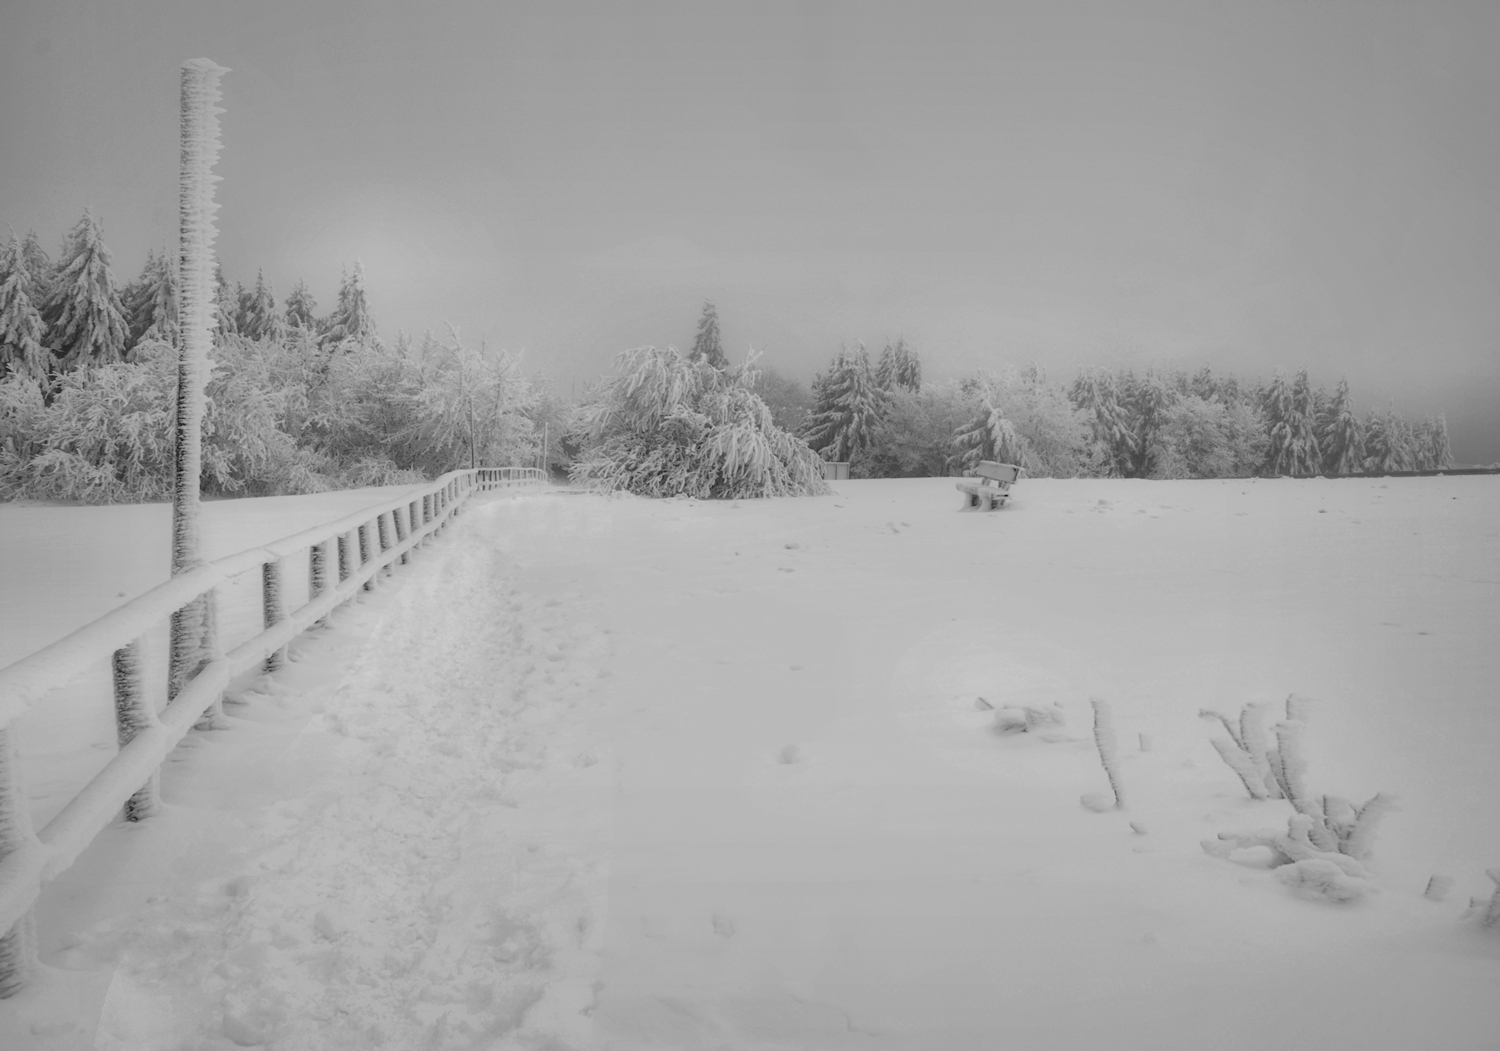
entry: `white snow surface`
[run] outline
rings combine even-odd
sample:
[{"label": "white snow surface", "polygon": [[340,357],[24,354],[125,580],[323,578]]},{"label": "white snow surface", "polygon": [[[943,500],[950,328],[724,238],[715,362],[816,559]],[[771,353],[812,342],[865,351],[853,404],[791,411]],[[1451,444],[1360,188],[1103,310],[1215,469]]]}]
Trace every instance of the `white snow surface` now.
[{"label": "white snow surface", "polygon": [[[538,493],[478,500],[409,567],[296,643],[287,669],[238,684],[227,705],[230,729],[193,734],[163,770],[164,815],[137,826],[114,825],[44,894],[37,911],[44,967],[40,981],[0,1007],[1,1048],[990,1049],[1500,1048],[1500,932],[1481,929],[1468,901],[1494,890],[1483,869],[1500,864],[1500,487],[1492,477],[1455,478],[1177,482],[1023,480],[1003,511],[962,513],[950,479],[836,483],[834,497],[725,503]],[[1275,722],[1289,692],[1314,698],[1303,740],[1309,790],[1363,801],[1381,790],[1398,798],[1364,867],[1372,890],[1337,902],[1316,891],[1319,863],[1278,877],[1256,850],[1212,858],[1199,845],[1221,832],[1286,831],[1289,803],[1252,799],[1209,742],[1223,731],[1197,714],[1264,700]],[[117,553],[136,549],[148,524],[164,572],[168,530],[141,509],[0,508],[7,626],[43,622],[17,657],[160,578],[127,579]],[[19,724],[40,821],[106,756],[112,735],[107,684],[84,678]],[[373,502],[339,495],[204,505],[210,558]],[[1091,697],[1110,704],[1126,809],[1093,811],[1079,800],[1110,793],[1092,735]],[[224,597],[226,630],[253,630],[255,586]],[[42,534],[87,551],[94,558],[49,557]],[[1422,896],[1433,874],[1454,879],[1443,902]],[[1015,712],[1047,713],[1016,733]]]}]

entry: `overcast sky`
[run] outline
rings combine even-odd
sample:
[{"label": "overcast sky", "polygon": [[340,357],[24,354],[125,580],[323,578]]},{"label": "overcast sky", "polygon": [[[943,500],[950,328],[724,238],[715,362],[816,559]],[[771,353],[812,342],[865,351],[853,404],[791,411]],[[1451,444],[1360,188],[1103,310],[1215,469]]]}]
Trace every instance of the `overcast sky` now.
[{"label": "overcast sky", "polygon": [[363,0],[260,0],[254,3],[0,0],[0,224],[37,231],[52,251],[87,204],[102,218],[121,280],[136,274],[148,249],[175,241],[178,68],[203,56],[225,65],[219,258],[229,279],[251,282],[262,267],[281,299],[300,276],[327,309],[343,268],[361,260],[383,334],[459,325],[466,340],[525,351],[528,365],[568,383],[593,379],[627,346],[689,342],[704,298],[715,299],[732,357],[753,344],[770,364],[807,378],[845,342],[907,336],[934,376],[1034,359],[1064,380],[1081,364],[1218,366],[1249,378],[1304,366],[1328,385],[1346,373],[1362,408],[1392,399],[1409,417],[1446,409],[1460,461],[1500,461],[1500,3],[1154,2],[922,3],[397,3]]}]

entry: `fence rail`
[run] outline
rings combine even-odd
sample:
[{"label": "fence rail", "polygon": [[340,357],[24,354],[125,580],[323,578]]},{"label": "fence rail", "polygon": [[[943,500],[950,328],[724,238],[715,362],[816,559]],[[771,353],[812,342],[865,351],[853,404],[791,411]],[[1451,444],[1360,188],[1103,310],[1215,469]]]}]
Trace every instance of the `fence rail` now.
[{"label": "fence rail", "polygon": [[[158,811],[159,767],[191,728],[217,713],[223,693],[233,679],[259,665],[272,672],[283,664],[286,644],[362,590],[372,589],[376,576],[408,563],[412,552],[444,528],[476,492],[546,484],[542,469],[509,467],[458,470],[383,503],[269,544],[218,559],[176,576],[51,645],[0,670],[0,932],[0,999],[14,994],[28,982],[37,962],[32,910],[43,885],[68,868],[103,829],[122,813],[127,821],[143,820]],[[34,831],[12,735],[12,722],[50,691],[68,684],[90,666],[108,659],[111,663],[119,752],[39,831]],[[160,709],[143,687],[141,640],[146,634],[233,577],[259,568],[262,586],[263,631],[224,654],[211,638],[202,668]],[[306,557],[309,600],[295,611],[286,610],[282,584],[283,561]]]}]

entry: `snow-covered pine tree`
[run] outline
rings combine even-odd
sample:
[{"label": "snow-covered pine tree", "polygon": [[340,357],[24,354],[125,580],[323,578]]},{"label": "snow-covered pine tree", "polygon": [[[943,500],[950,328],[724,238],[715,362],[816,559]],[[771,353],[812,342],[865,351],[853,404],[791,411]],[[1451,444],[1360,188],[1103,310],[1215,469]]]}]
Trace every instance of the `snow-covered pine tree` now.
[{"label": "snow-covered pine tree", "polygon": [[165,253],[158,254],[153,250],[148,257],[140,277],[121,294],[129,331],[129,354],[133,355],[136,347],[147,340],[160,341],[175,345],[178,337],[177,266],[175,259]]},{"label": "snow-covered pine tree", "polygon": [[1417,470],[1441,470],[1452,466],[1452,454],[1444,415],[1440,415],[1435,418],[1429,416],[1413,429],[1413,468]]},{"label": "snow-covered pine tree", "polygon": [[285,327],[276,308],[273,292],[265,282],[263,272],[258,269],[254,287],[240,294],[236,319],[236,326],[240,334],[251,340],[259,340],[278,337]]},{"label": "snow-covered pine tree", "polygon": [[110,269],[111,255],[103,241],[100,225],[87,208],[83,216],[70,232],[56,280],[40,312],[47,330],[48,346],[59,368],[69,369],[88,364],[106,364],[123,360],[128,334],[119,295]]},{"label": "snow-covered pine tree", "polygon": [[672,348],[641,347],[621,354],[616,376],[605,380],[580,409],[574,436],[583,448],[570,473],[574,481],[607,490],[622,490],[651,497],[735,498],[826,494],[828,490],[817,455],[800,440],[774,425],[769,408],[754,392],[755,376],[749,360],[742,366],[717,370],[706,359],[693,361]]},{"label": "snow-covered pine tree", "polygon": [[1163,376],[1153,369],[1148,369],[1144,377],[1137,379],[1132,371],[1127,371],[1120,384],[1120,402],[1126,411],[1134,437],[1134,451],[1129,476],[1143,478],[1152,476],[1156,469],[1153,458],[1158,447],[1157,434],[1165,422],[1168,409],[1174,404],[1178,397],[1177,391]]},{"label": "snow-covered pine tree", "polygon": [[1107,370],[1088,368],[1081,370],[1068,392],[1071,403],[1089,416],[1095,459],[1106,465],[1108,476],[1121,477],[1126,475],[1134,461],[1136,450],[1136,437],[1130,425],[1128,413],[1120,403],[1118,389],[1113,375]]},{"label": "snow-covered pine tree", "polygon": [[729,363],[727,356],[722,348],[716,307],[712,301],[706,300],[693,346],[688,356],[689,361],[706,361],[715,368],[722,369],[728,367]]},{"label": "snow-covered pine tree", "polygon": [[1390,404],[1384,413],[1369,412],[1364,423],[1364,453],[1363,470],[1370,472],[1383,472],[1413,470],[1415,460],[1409,427]]},{"label": "snow-covered pine tree", "polygon": [[0,378],[10,375],[20,375],[44,384],[47,380],[48,354],[45,345],[45,327],[34,299],[35,288],[21,243],[13,232],[9,244],[0,254]]},{"label": "snow-covered pine tree", "polygon": [[50,296],[58,275],[58,269],[42,246],[34,230],[29,230],[21,240],[21,252],[33,284],[32,301],[39,311]]},{"label": "snow-covered pine tree", "polygon": [[1322,472],[1326,475],[1345,475],[1360,468],[1362,457],[1362,429],[1355,413],[1347,380],[1341,377],[1333,395],[1323,404],[1316,420],[1316,437],[1321,459]]},{"label": "snow-covered pine tree", "polygon": [[819,374],[813,381],[814,408],[804,421],[801,434],[808,445],[826,461],[851,463],[851,472],[855,471],[861,454],[870,442],[881,417],[881,392],[875,383],[866,349],[862,342],[857,342],[854,352],[842,347],[826,374]]},{"label": "snow-covered pine tree", "polygon": [[358,342],[371,342],[377,339],[375,323],[370,313],[364,287],[364,273],[361,261],[356,261],[352,272],[345,273],[341,278],[337,304],[327,320],[321,341],[326,348],[335,349],[349,341]]},{"label": "snow-covered pine tree", "polygon": [[902,335],[894,345],[887,343],[878,362],[875,375],[877,385],[883,390],[889,391],[898,387],[913,391],[921,391],[921,364],[919,358],[909,347]]},{"label": "snow-covered pine tree", "polygon": [[316,303],[304,281],[298,280],[285,301],[285,309],[284,318],[289,328],[299,328],[309,332],[317,332],[320,326],[316,316]]},{"label": "snow-covered pine tree", "polygon": [[1321,467],[1321,459],[1314,431],[1313,398],[1306,371],[1300,369],[1294,382],[1288,382],[1284,372],[1278,368],[1263,395],[1262,404],[1267,420],[1269,444],[1264,469],[1266,475],[1303,477],[1316,474]]}]

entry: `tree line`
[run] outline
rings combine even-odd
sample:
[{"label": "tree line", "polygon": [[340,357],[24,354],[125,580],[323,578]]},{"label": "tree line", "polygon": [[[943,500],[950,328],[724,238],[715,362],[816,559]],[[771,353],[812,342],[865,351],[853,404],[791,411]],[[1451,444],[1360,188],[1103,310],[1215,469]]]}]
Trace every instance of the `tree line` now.
[{"label": "tree line", "polygon": [[[484,353],[464,344],[455,330],[385,343],[377,334],[359,264],[342,277],[336,304],[323,315],[303,281],[280,304],[260,272],[250,288],[218,278],[215,342],[204,431],[202,488],[209,495],[303,493],[355,486],[415,482],[467,464],[505,465],[536,462],[543,424],[562,417],[563,406],[549,388],[522,375],[517,359],[506,353]],[[117,285],[98,220],[87,210],[68,235],[55,264],[30,232],[0,247],[0,497],[102,502],[163,499],[170,495],[178,333],[176,259],[153,250],[135,281]]]},{"label": "tree line", "polygon": [[903,338],[887,344],[874,364],[862,342],[840,350],[807,391],[770,369],[761,384],[784,424],[793,428],[826,460],[849,462],[852,477],[913,477],[962,473],[984,459],[1018,464],[1035,476],[1094,476],[1173,479],[1242,476],[1304,476],[1439,469],[1453,466],[1446,421],[1441,415],[1410,423],[1391,406],[1357,415],[1347,382],[1341,379],[1332,392],[1311,383],[1305,369],[1290,377],[1278,369],[1268,383],[1246,384],[1210,369],[1122,371],[1085,367],[1069,385],[1054,384],[1034,365],[981,372],[954,380],[923,384],[920,358]]}]

